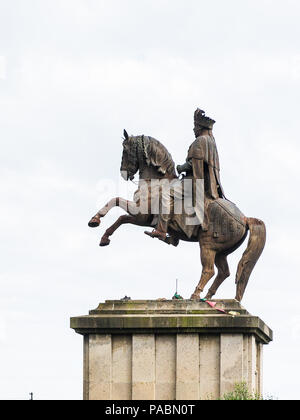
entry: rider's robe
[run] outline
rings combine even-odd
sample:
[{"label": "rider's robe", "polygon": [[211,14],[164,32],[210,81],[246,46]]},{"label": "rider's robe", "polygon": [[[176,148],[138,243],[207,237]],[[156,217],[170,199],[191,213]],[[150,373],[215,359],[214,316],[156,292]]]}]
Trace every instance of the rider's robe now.
[{"label": "rider's robe", "polygon": [[[193,142],[188,151],[187,161],[191,164],[191,170],[183,181],[177,180],[173,180],[171,194],[167,193],[161,197],[162,201],[171,202],[171,208],[174,209],[174,202],[181,202],[184,196],[185,203],[183,207],[183,212],[172,214],[166,214],[160,213],[157,226],[158,230],[163,231],[168,224],[172,227],[175,223],[189,238],[196,236],[200,226],[203,230],[207,230],[207,217],[205,217],[207,204],[212,200],[224,197],[224,193],[221,185],[219,172],[220,170],[218,153],[214,137],[209,135],[200,136]],[[188,179],[192,180],[192,187],[190,190]],[[156,224],[156,218],[154,223]]]},{"label": "rider's robe", "polygon": [[[191,170],[187,172],[187,176],[185,179],[192,179],[192,189],[191,193],[192,199],[192,207],[194,211],[193,219],[185,214],[181,215],[174,215],[173,219],[177,224],[185,233],[189,237],[196,235],[200,225],[203,231],[208,229],[207,208],[209,201],[224,198],[224,194],[220,179],[220,170],[218,153],[214,137],[209,135],[204,135],[198,137],[192,144],[189,149],[186,161],[190,164]],[[180,191],[180,187],[177,183],[177,187],[175,187],[173,196],[176,202],[176,195],[180,196],[176,192]],[[185,198],[190,193],[186,194],[185,188]]]},{"label": "rider's robe", "polygon": [[198,137],[192,144],[189,149],[188,152],[187,160],[191,162],[193,174],[192,175],[195,180],[198,179],[204,180],[204,184],[206,197],[213,199],[222,198],[224,197],[224,192],[220,180],[220,172],[219,157],[214,137],[209,135],[204,135]]}]

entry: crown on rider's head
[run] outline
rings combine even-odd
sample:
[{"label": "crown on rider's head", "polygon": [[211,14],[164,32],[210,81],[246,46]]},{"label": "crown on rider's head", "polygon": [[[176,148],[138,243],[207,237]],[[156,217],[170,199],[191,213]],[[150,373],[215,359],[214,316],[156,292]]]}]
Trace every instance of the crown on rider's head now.
[{"label": "crown on rider's head", "polygon": [[194,114],[194,123],[195,127],[203,127],[205,128],[212,129],[212,128],[215,123],[216,122],[212,119],[206,116],[205,115],[205,111],[201,110],[202,109],[197,108]]}]

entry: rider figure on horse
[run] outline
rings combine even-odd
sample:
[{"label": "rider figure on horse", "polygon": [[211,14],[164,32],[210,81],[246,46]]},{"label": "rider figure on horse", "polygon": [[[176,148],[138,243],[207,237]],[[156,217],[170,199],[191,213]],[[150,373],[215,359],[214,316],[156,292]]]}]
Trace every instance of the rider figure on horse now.
[{"label": "rider figure on horse", "polygon": [[[182,165],[177,165],[177,170],[179,174],[185,172],[187,178],[192,178],[193,188],[193,205],[197,215],[197,206],[200,206],[199,199],[196,193],[196,184],[198,179],[204,181],[204,196],[202,200],[204,203],[204,219],[198,221],[203,231],[207,231],[207,219],[205,216],[205,209],[210,201],[220,198],[225,198],[223,189],[220,180],[220,173],[219,158],[215,140],[212,133],[212,129],[215,122],[214,120],[206,116],[204,111],[197,109],[194,114],[194,132],[196,139],[191,145],[188,151],[186,162]],[[163,240],[167,238],[168,225],[173,216],[174,206],[174,196],[171,192],[167,198],[162,195],[162,200],[169,200],[169,204],[170,211],[167,213],[160,212],[156,228],[151,232],[144,232],[149,236]]]}]

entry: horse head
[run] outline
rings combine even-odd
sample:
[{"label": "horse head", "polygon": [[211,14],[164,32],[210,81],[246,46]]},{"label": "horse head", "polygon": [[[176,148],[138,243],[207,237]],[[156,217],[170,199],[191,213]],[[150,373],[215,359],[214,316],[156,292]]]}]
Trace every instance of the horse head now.
[{"label": "horse head", "polygon": [[176,177],[175,165],[171,155],[165,147],[157,140],[151,137],[145,136],[129,136],[125,129],[124,131],[122,163],[121,164],[121,175],[126,180],[132,180],[137,171],[143,172],[146,167],[152,169],[147,171],[148,174],[156,174],[155,178],[159,177],[160,178],[166,177],[171,179]]},{"label": "horse head", "polygon": [[123,147],[123,151],[120,172],[121,170],[121,175],[126,181],[130,179],[131,180],[133,179],[139,168],[139,164],[138,160],[137,151],[136,137],[129,136],[126,130],[124,130]]}]

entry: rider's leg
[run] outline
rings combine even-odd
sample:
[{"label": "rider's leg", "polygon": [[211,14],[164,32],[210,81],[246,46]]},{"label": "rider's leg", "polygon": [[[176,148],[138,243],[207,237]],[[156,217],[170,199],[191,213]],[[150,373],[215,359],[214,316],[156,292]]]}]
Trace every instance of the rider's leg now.
[{"label": "rider's leg", "polygon": [[174,212],[174,196],[170,191],[170,187],[168,188],[162,188],[161,197],[160,213],[158,218],[158,222],[156,228],[151,232],[144,232],[149,236],[160,239],[164,241],[166,240],[167,236],[168,229],[168,225],[173,216]]}]

